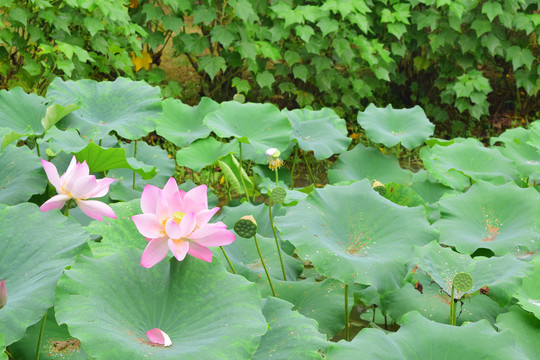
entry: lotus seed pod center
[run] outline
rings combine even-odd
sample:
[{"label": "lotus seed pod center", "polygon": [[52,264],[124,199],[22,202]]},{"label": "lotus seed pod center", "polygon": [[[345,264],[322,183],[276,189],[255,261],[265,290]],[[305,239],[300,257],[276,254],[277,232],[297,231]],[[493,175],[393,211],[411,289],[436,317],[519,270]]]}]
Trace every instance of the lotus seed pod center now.
[{"label": "lotus seed pod center", "polygon": [[174,213],[173,221],[175,221],[179,226],[182,219],[185,214],[184,212],[179,212],[179,211]]}]

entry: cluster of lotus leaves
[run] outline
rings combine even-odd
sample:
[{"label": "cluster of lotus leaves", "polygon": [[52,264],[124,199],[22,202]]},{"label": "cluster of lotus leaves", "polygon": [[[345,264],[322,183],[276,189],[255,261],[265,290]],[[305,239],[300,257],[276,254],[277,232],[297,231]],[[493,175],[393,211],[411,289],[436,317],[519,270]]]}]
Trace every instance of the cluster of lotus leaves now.
[{"label": "cluster of lotus leaves", "polygon": [[[16,89],[0,91],[0,276],[5,281],[9,299],[0,312],[0,357],[7,346],[14,358],[32,358],[45,314],[41,359],[145,359],[149,358],[214,359],[414,359],[465,359],[488,358],[493,359],[538,359],[540,323],[539,199],[540,124],[536,122],[527,129],[508,130],[486,147],[475,139],[432,140],[433,126],[420,108],[402,109],[368,107],[358,115],[358,122],[375,147],[351,143],[344,120],[331,109],[281,111],[273,105],[230,101],[219,104],[205,97],[194,108],[174,99],[162,100],[158,88],[121,78],[111,82],[54,80],[43,97]],[[248,192],[270,194],[276,185],[272,174],[263,169],[268,160],[265,150],[276,147],[284,160],[299,149],[321,160],[340,154],[328,172],[329,186],[285,190],[283,204],[247,203],[225,205],[214,221],[223,221],[231,231],[239,218],[251,214],[257,222],[257,238],[277,296],[273,296],[253,239],[240,238],[224,248],[238,275],[233,274],[220,248],[213,249],[214,260],[210,264],[189,256],[180,263],[170,255],[149,270],[139,265],[146,242],[130,218],[141,213],[139,196],[147,184],[162,187],[178,165],[198,171],[217,164],[233,190],[242,194],[241,178],[248,182]],[[57,211],[41,212],[37,206],[54,194],[39,159],[49,159],[63,173],[73,155],[89,164],[91,172],[117,178],[105,199],[119,218],[91,221],[75,208],[67,218]],[[349,288],[349,307],[377,305],[377,316],[350,341],[329,341],[344,330],[344,288]],[[452,278],[462,272],[472,276],[472,289],[453,294],[458,306],[457,326],[448,325]],[[393,150],[419,148],[425,170],[414,173],[401,167]],[[176,146],[176,160],[167,151],[140,139],[154,132]],[[145,332],[158,327],[169,335],[173,344],[167,347],[149,342]],[[383,314],[400,328],[392,334],[380,329]],[[260,179],[256,182],[239,164],[240,152]],[[287,277],[284,281],[273,231],[277,234]],[[374,180],[384,183],[384,191],[372,189]],[[210,207],[217,205],[218,198],[209,190]],[[284,172],[279,185],[285,188],[290,175]],[[188,180],[180,187],[186,191],[196,185]],[[16,146],[20,140],[29,146]]]}]

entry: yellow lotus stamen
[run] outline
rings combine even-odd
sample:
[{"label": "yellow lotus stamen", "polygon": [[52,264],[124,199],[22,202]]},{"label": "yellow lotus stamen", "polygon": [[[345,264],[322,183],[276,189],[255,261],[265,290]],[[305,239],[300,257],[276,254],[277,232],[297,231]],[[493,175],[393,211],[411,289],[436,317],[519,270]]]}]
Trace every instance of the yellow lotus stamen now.
[{"label": "yellow lotus stamen", "polygon": [[183,217],[184,215],[185,217],[185,213],[179,211],[174,213],[173,221],[175,221],[179,226],[181,221]]}]

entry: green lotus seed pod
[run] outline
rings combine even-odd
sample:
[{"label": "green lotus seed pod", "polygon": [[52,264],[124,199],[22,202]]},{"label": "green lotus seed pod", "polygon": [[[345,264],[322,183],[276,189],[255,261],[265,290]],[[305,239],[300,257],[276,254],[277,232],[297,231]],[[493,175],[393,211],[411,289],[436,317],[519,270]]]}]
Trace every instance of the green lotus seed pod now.
[{"label": "green lotus seed pod", "polygon": [[374,190],[378,192],[381,196],[384,196],[386,192],[386,188],[383,186],[376,186],[378,187],[374,187]]},{"label": "green lotus seed pod", "polygon": [[248,216],[244,216],[235,223],[234,227],[234,231],[241,237],[245,238],[249,238],[253,237],[256,233],[257,229],[257,224],[253,216],[249,215]]},{"label": "green lotus seed pod", "polygon": [[278,204],[283,202],[284,201],[287,194],[286,190],[281,187],[275,187],[271,192],[270,197],[274,203]]},{"label": "green lotus seed pod", "polygon": [[454,276],[453,281],[453,285],[455,289],[462,292],[466,292],[470,290],[472,288],[473,284],[473,279],[471,275],[467,273],[459,273]]}]

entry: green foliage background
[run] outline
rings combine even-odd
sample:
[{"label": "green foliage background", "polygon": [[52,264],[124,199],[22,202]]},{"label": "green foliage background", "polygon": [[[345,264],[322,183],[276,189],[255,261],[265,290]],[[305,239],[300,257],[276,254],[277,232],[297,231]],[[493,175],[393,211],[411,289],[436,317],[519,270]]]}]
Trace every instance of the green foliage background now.
[{"label": "green foliage background", "polygon": [[[203,95],[218,101],[231,100],[235,94],[243,94],[248,101],[262,102],[270,101],[281,107],[295,108],[309,106],[314,108],[331,107],[342,116],[362,110],[371,102],[381,107],[391,103],[396,107],[422,106],[443,132],[453,135],[460,134],[488,115],[496,128],[504,120],[534,117],[540,109],[540,69],[539,65],[540,23],[539,4],[534,0],[479,1],[475,0],[360,0],[356,1],[318,0],[309,1],[275,0],[190,1],[186,0],[55,0],[0,0],[3,30],[0,34],[0,84],[4,89],[22,85],[25,89],[42,91],[55,76],[77,79],[90,77],[99,80],[126,76],[164,85],[166,95],[181,96],[181,88],[158,66],[166,49],[172,46],[174,56],[183,56],[198,75],[196,101]],[[142,64],[135,69],[131,57],[138,57]]]}]

